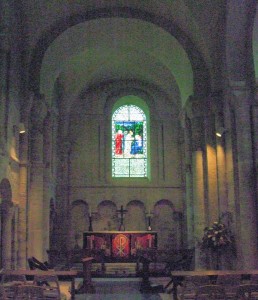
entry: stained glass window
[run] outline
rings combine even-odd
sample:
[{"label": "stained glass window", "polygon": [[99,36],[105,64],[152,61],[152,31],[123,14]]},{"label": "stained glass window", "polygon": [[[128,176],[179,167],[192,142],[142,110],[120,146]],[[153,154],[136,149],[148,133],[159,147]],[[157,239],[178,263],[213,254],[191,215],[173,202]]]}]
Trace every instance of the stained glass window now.
[{"label": "stained glass window", "polygon": [[142,109],[134,105],[123,105],[114,112],[112,119],[112,177],[147,177],[147,139],[146,116]]}]

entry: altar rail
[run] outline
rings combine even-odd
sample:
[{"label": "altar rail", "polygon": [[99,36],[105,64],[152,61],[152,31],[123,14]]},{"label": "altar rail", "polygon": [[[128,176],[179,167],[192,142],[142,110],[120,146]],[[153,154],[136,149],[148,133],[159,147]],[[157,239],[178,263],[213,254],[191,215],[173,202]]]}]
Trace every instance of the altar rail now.
[{"label": "altar rail", "polygon": [[[193,270],[194,266],[193,267],[194,248],[190,249],[181,249],[175,250],[156,249],[152,249],[138,250],[135,257],[136,267],[136,272],[141,270],[141,266],[140,257],[148,258],[150,262],[149,267],[151,275],[163,275],[170,274],[171,271],[176,270]],[[101,272],[104,273],[105,271],[105,264],[106,264],[112,261],[109,257],[107,258],[103,250],[77,249],[67,251],[63,250],[49,250],[47,251],[49,258],[49,263],[54,266],[57,267],[62,265],[64,269],[70,269],[74,264],[82,262],[82,258],[89,256],[94,257],[94,263],[101,264]]]}]

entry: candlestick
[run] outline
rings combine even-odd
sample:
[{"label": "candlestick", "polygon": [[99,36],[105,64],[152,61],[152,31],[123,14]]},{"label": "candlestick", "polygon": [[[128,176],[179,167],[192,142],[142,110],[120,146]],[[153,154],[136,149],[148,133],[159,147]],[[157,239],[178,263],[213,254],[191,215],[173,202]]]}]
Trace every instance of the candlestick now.
[{"label": "candlestick", "polygon": [[93,231],[92,222],[92,217],[90,214],[89,219],[89,231]]},{"label": "candlestick", "polygon": [[149,216],[148,219],[148,231],[151,231],[152,230],[151,225],[151,216]]}]

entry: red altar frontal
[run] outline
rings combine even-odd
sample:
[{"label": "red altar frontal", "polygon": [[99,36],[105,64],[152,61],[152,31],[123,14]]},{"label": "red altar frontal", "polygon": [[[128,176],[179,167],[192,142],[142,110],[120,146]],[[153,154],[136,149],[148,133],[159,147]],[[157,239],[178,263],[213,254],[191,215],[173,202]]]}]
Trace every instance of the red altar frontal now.
[{"label": "red altar frontal", "polygon": [[132,259],[136,257],[137,251],[141,250],[145,250],[151,248],[157,248],[157,232],[149,231],[100,231],[96,232],[84,232],[84,240],[83,247],[94,251],[102,251],[105,257],[114,260],[128,260]]}]

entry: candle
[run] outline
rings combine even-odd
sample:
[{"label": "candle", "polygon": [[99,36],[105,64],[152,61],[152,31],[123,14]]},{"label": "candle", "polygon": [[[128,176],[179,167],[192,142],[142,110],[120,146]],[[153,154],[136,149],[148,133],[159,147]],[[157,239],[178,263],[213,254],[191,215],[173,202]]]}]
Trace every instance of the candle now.
[{"label": "candle", "polygon": [[89,206],[89,215],[91,218],[91,206]]}]

